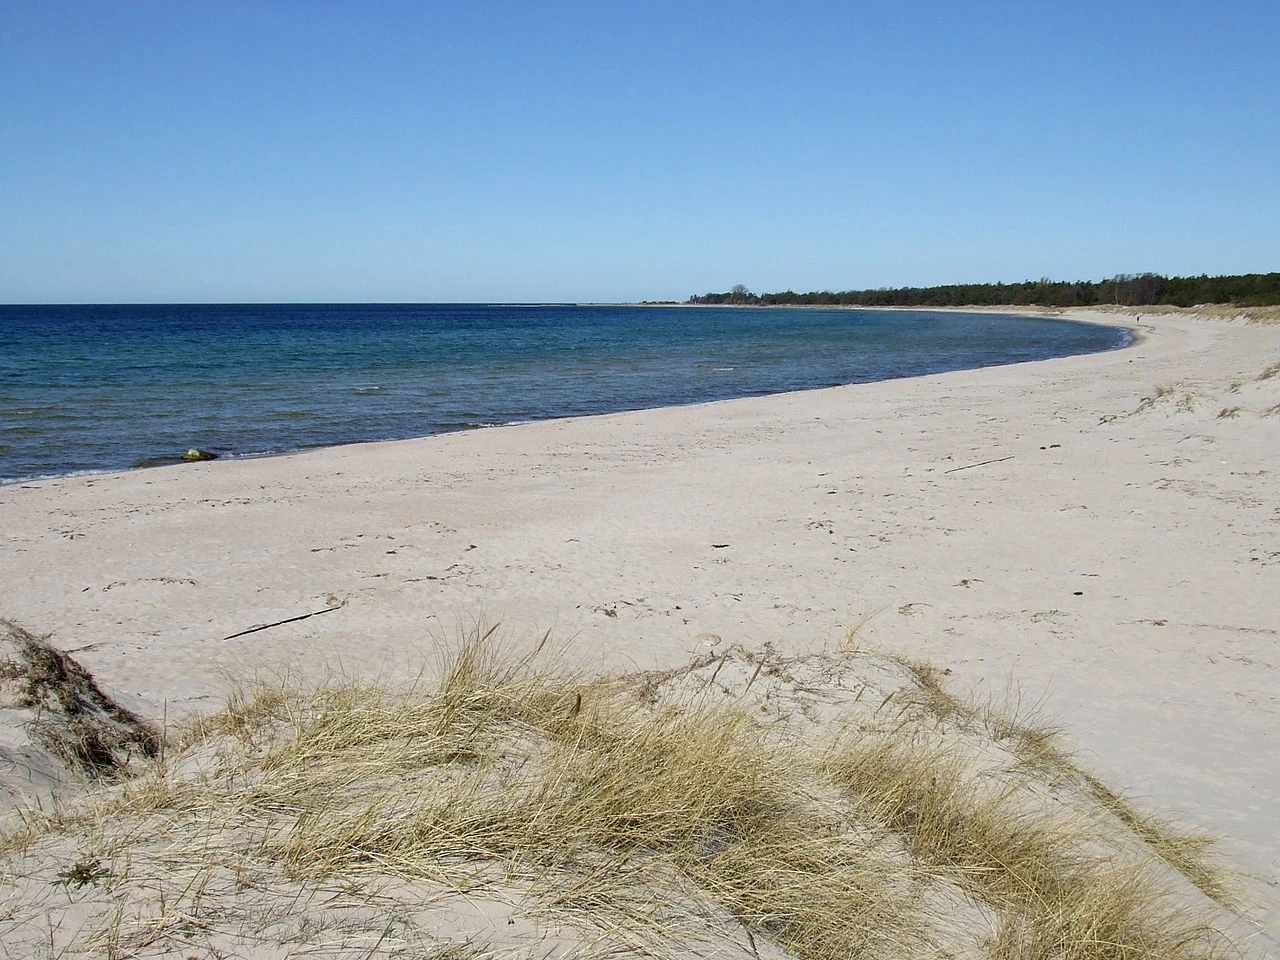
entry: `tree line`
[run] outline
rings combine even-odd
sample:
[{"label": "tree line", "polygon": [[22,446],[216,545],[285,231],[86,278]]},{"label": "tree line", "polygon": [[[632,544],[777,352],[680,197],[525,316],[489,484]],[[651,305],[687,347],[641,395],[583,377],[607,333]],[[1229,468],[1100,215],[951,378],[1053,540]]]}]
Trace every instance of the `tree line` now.
[{"label": "tree line", "polygon": [[1228,303],[1250,307],[1280,304],[1280,273],[1250,274],[1228,276],[1166,277],[1152,273],[1119,275],[1100,281],[1057,281],[1046,279],[1009,283],[964,284],[800,293],[791,290],[775,293],[755,294],[739,283],[726,292],[690,296],[688,304],[856,306],[981,306],[1028,305],[1059,307],[1106,305],[1141,306],[1164,304],[1188,307],[1199,304]]}]

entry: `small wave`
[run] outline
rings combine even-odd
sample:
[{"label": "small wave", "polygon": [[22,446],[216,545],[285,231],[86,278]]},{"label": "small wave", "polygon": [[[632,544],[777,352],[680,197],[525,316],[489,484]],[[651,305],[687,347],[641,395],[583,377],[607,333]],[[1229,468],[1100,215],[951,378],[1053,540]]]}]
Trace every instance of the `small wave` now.
[{"label": "small wave", "polygon": [[526,423],[534,421],[521,420],[485,421],[475,420],[438,421],[432,432],[452,432],[468,430],[489,429]]},{"label": "small wave", "polygon": [[354,388],[354,393],[357,395],[370,395],[381,391],[382,387],[379,385],[362,385]]},{"label": "small wave", "polygon": [[0,477],[0,486],[64,479],[86,476],[99,476],[123,472],[125,469],[84,469],[53,473],[38,474],[14,477]]}]

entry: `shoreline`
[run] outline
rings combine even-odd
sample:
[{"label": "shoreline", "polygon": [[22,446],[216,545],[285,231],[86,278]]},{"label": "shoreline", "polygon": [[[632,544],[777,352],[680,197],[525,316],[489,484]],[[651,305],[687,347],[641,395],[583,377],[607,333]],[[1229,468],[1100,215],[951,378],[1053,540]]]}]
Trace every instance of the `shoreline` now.
[{"label": "shoreline", "polygon": [[[340,442],[290,448],[267,452],[219,453],[212,459],[233,462],[268,459],[349,446],[417,440],[448,434],[522,426],[526,424],[659,409],[671,409],[722,401],[829,389],[830,385],[763,394],[754,393],[717,400],[699,400],[653,407],[638,407],[583,414],[567,417],[551,416],[529,420],[523,419],[399,437],[365,440],[357,439]],[[189,467],[175,451],[171,462],[139,462],[130,467],[92,468],[0,479],[0,488],[80,477],[100,477],[160,468]],[[951,312],[1015,316],[1034,319],[1048,318],[1045,311],[1032,308],[922,308],[791,305],[784,305],[773,309],[821,310],[867,310],[875,312]],[[1098,352],[1108,352],[1125,349],[1141,339],[1141,333],[1131,324],[1100,321],[1096,319],[1077,320],[1058,310],[1051,319],[1125,329],[1130,342]],[[749,305],[663,304],[574,304],[574,306],[634,306],[745,307]],[[998,366],[1041,361],[1031,360],[992,364]],[[904,378],[928,376],[937,374],[914,374]],[[856,383],[879,383],[883,379]],[[855,384],[846,382],[835,386],[850,386]],[[960,369],[986,369],[985,366]]]},{"label": "shoreline", "polygon": [[[1252,874],[1265,928],[1280,933],[1280,742],[1276,676],[1280,668],[1280,554],[1273,553],[1280,513],[1280,375],[1263,376],[1280,358],[1280,328],[1211,319],[1096,315],[1138,335],[1128,347],[1101,353],[839,387],[196,464],[0,487],[6,615],[55,638],[126,706],[147,717],[179,717],[219,702],[227,675],[332,669],[393,677],[415,672],[460,625],[484,617],[523,637],[551,630],[584,669],[659,669],[685,661],[703,635],[792,655],[837,647],[851,630],[859,645],[918,656],[948,670],[957,694],[996,698],[1010,685],[1059,721],[1097,775],[1153,808],[1224,836],[1237,865]],[[239,630],[329,608],[336,612],[235,638]]]}]

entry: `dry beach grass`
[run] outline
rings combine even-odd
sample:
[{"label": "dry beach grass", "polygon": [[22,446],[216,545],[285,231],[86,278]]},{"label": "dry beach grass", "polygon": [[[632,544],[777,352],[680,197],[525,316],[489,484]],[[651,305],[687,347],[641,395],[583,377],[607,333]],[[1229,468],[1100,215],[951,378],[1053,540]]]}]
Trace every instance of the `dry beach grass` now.
[{"label": "dry beach grass", "polygon": [[1272,324],[1280,323],[1280,306],[1243,306],[1235,304],[1202,304],[1190,307],[1180,307],[1169,305],[1158,305],[1138,307],[1100,306],[1095,309],[1105,312],[1111,312],[1134,316],[1150,315],[1167,316],[1184,316],[1231,320],[1242,319],[1257,323]]},{"label": "dry beach grass", "polygon": [[1200,958],[1233,955],[1222,910],[1192,885],[1207,876],[1215,896],[1225,889],[1220,869],[1199,841],[1184,862],[1169,862],[1140,816],[1117,817],[1047,732],[991,704],[967,704],[949,695],[928,667],[859,649],[795,659],[731,648],[669,671],[591,679],[556,670],[541,644],[518,656],[479,629],[460,644],[432,684],[424,680],[395,689],[350,680],[306,687],[282,679],[235,692],[224,707],[172,733],[168,750],[128,780],[94,790],[57,811],[31,812],[4,837],[0,935],[8,956],[529,956],[693,956],[1095,958]]}]

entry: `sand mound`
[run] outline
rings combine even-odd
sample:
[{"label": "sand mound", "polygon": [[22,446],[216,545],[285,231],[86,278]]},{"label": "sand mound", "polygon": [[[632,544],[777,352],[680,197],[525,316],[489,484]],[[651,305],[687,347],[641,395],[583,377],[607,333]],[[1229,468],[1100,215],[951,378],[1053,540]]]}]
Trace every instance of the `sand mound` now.
[{"label": "sand mound", "polygon": [[0,619],[0,809],[19,800],[43,796],[70,776],[97,778],[118,775],[133,759],[155,757],[160,741],[155,730],[100,690],[90,675],[73,658],[14,623]]},{"label": "sand mound", "polygon": [[549,668],[539,652],[515,657],[478,633],[439,668],[440,681],[396,690],[349,681],[304,688],[285,682],[248,688],[173,736],[163,760],[50,816],[28,815],[0,846],[0,941],[21,956],[43,948],[58,956],[429,957],[891,957],[1198,958],[1232,955],[1230,889],[1201,838],[1149,820],[1073,763],[1052,732],[1001,706],[961,702],[946,691],[940,671],[901,658],[855,649],[795,659],[737,648],[705,654],[678,670],[589,679]]}]

